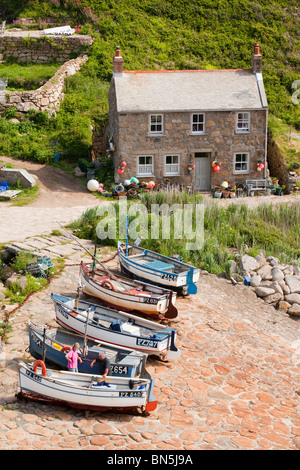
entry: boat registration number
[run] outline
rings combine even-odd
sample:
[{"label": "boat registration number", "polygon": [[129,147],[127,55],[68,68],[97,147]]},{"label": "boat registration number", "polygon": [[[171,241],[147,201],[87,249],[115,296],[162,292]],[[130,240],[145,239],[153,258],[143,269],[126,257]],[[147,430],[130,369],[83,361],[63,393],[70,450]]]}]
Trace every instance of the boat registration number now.
[{"label": "boat registration number", "polygon": [[175,276],[171,274],[163,274],[162,273],[161,278],[165,280],[174,281],[176,280],[176,276]]},{"label": "boat registration number", "polygon": [[137,338],[136,343],[139,346],[145,346],[155,348],[157,348],[158,344],[158,341],[153,340],[149,340],[145,339]]},{"label": "boat registration number", "polygon": [[143,300],[144,303],[157,304],[157,299],[156,299],[145,297]]},{"label": "boat registration number", "polygon": [[26,371],[26,375],[38,382],[41,382],[42,381],[42,377],[38,375],[31,371],[27,370]]},{"label": "boat registration number", "polygon": [[142,393],[144,393],[141,391],[120,391],[119,394],[120,397],[142,397]]},{"label": "boat registration number", "polygon": [[116,374],[124,374],[124,375],[128,373],[128,367],[126,366],[120,366],[114,365],[116,366],[112,366],[112,372]]}]

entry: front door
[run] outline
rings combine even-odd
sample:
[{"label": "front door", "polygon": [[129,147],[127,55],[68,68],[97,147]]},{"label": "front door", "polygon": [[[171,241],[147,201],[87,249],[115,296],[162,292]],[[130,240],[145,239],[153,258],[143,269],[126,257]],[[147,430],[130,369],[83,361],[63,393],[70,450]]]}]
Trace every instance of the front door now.
[{"label": "front door", "polygon": [[210,191],[211,187],[210,185],[211,173],[211,154],[207,152],[200,152],[195,154],[195,182],[194,191]]}]

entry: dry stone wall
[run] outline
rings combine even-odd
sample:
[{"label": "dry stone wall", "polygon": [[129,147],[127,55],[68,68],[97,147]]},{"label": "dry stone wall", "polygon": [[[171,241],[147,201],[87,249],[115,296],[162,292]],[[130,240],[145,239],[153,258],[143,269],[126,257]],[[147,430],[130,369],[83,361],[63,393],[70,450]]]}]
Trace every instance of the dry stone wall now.
[{"label": "dry stone wall", "polygon": [[35,32],[12,33],[6,32],[4,36],[0,36],[0,54],[4,57],[14,57],[18,62],[39,63],[47,63],[54,62],[63,63],[67,61],[71,58],[80,55],[86,47],[92,44],[92,37],[83,35],[61,36],[49,36],[43,35],[41,31]]},{"label": "dry stone wall", "polygon": [[38,111],[45,111],[50,114],[58,110],[64,95],[63,92],[65,78],[73,75],[80,70],[83,63],[87,61],[88,57],[84,55],[68,61],[62,65],[52,78],[37,90],[17,92],[6,91],[6,97],[5,104],[1,105],[7,108],[8,107],[15,107],[20,112],[27,112],[31,109]]}]

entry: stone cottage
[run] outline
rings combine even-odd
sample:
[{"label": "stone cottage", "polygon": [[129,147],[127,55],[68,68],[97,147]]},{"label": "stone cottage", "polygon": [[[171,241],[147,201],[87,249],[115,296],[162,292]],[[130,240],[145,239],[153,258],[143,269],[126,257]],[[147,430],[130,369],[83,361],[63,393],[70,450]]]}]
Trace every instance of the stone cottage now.
[{"label": "stone cottage", "polygon": [[221,184],[225,180],[232,185],[245,180],[262,180],[266,178],[267,126],[268,106],[265,93],[262,74],[262,58],[257,42],[252,53],[252,69],[213,70],[187,70],[129,71],[123,70],[123,60],[120,49],[116,47],[116,53],[113,62],[113,74],[109,96],[109,121],[107,129],[107,147],[112,152],[115,169],[115,182],[121,182],[134,176],[141,181],[161,181],[167,178],[185,185],[190,185],[194,191],[209,191],[213,186]]}]

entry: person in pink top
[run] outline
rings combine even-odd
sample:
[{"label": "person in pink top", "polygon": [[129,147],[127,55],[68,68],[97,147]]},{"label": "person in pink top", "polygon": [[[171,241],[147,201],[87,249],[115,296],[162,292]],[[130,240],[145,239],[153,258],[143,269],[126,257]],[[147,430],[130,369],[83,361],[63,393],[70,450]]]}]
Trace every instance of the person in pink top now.
[{"label": "person in pink top", "polygon": [[79,351],[80,347],[79,343],[75,343],[72,347],[72,348],[65,356],[68,362],[68,370],[72,372],[78,372],[78,360],[81,364],[82,362],[82,361],[77,351],[78,349]]}]

